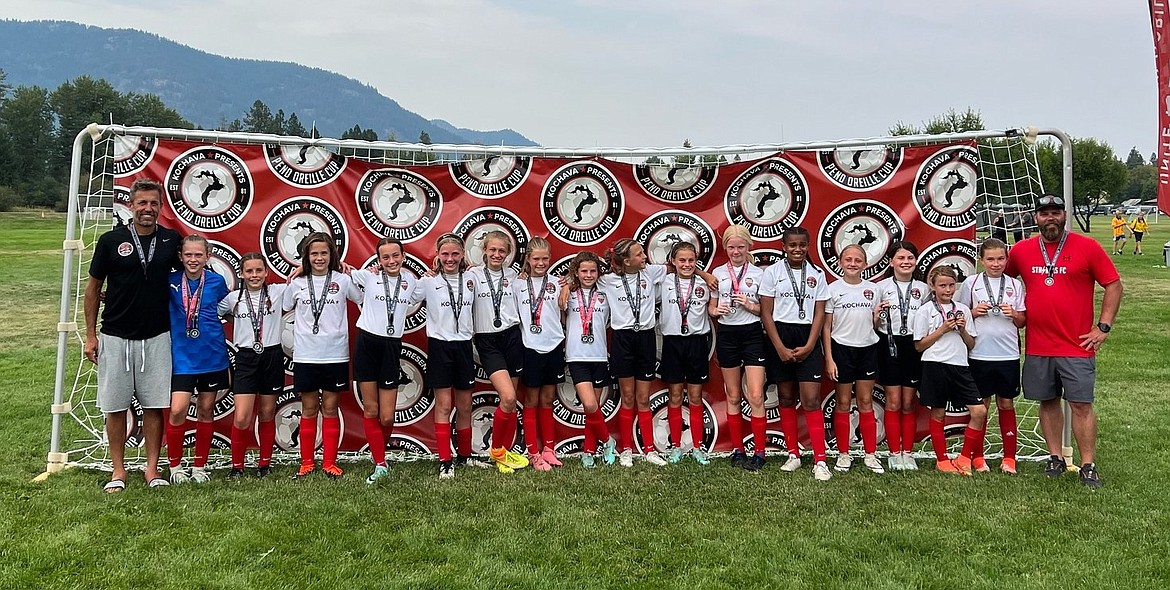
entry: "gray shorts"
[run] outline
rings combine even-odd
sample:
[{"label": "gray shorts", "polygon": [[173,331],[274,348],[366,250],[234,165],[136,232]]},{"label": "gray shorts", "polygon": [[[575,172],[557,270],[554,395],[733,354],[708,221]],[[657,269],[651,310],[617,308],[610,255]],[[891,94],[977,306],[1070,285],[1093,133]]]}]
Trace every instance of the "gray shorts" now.
[{"label": "gray shorts", "polygon": [[143,409],[170,408],[170,392],[172,365],[170,334],[166,332],[146,340],[129,340],[99,333],[98,362],[98,383],[97,406],[105,414],[125,411],[130,408],[132,398],[136,398]]},{"label": "gray shorts", "polygon": [[1024,360],[1021,380],[1025,399],[1036,401],[1047,401],[1061,397],[1070,402],[1090,403],[1094,402],[1094,391],[1096,366],[1094,357],[1052,357],[1027,355]]}]

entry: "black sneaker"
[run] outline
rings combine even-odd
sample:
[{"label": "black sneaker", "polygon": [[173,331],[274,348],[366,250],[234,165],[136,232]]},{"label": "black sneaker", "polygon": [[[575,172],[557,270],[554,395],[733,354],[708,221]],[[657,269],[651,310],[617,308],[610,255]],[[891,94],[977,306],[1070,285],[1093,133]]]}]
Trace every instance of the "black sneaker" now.
[{"label": "black sneaker", "polygon": [[265,465],[257,467],[256,472],[256,478],[263,478],[269,475],[271,471],[271,465]]},{"label": "black sneaker", "polygon": [[765,464],[765,456],[758,454],[754,454],[743,463],[743,468],[750,472],[756,472],[762,469]]},{"label": "black sneaker", "polygon": [[1094,463],[1086,463],[1080,467],[1080,482],[1082,484],[1090,489],[1095,490],[1101,488],[1103,485],[1096,467]]},{"label": "black sneaker", "polygon": [[1059,477],[1067,470],[1067,466],[1063,458],[1055,455],[1050,455],[1049,459],[1046,461],[1044,471],[1045,475],[1050,478],[1055,478]]},{"label": "black sneaker", "polygon": [[734,467],[744,467],[748,461],[748,457],[744,452],[740,450],[736,450],[731,454],[730,459],[731,465]]},{"label": "black sneaker", "polygon": [[232,468],[227,476],[227,480],[237,480],[241,479],[244,475],[244,470],[241,468]]}]

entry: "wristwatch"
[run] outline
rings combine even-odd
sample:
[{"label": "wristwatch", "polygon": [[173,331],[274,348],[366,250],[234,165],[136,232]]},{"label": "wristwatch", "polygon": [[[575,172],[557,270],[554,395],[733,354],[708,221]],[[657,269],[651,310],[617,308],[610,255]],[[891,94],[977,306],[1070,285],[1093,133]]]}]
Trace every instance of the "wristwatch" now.
[{"label": "wristwatch", "polygon": [[1111,325],[1103,322],[1099,322],[1096,327],[1103,333],[1109,333],[1111,330]]}]

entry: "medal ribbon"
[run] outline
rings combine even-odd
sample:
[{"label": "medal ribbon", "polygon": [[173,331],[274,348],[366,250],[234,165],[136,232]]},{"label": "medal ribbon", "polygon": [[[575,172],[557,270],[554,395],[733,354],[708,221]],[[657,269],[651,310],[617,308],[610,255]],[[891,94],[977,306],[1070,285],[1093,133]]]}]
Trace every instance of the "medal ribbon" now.
[{"label": "medal ribbon", "polygon": [[540,328],[542,310],[545,302],[544,297],[549,275],[545,274],[538,293],[535,289],[530,275],[527,279],[527,284],[530,297],[529,306],[532,320],[531,324]]},{"label": "medal ribbon", "polygon": [[186,329],[190,331],[198,328],[198,323],[199,307],[205,283],[205,270],[201,269],[198,280],[199,284],[193,296],[190,287],[190,281],[185,272],[181,278],[182,300],[186,316]]},{"label": "medal ribbon", "polygon": [[494,316],[494,323],[498,325],[501,321],[500,315],[503,292],[504,270],[500,269],[500,277],[498,283],[498,287],[492,287],[491,271],[485,267],[484,274],[488,285],[493,306]]},{"label": "medal ribbon", "polygon": [[457,332],[459,328],[459,321],[464,301],[463,280],[463,270],[459,271],[457,284],[459,291],[458,302],[456,302],[456,298],[453,290],[445,273],[443,274],[444,284],[446,285],[455,321],[455,328]]},{"label": "medal ribbon", "polygon": [[690,278],[690,284],[686,299],[684,299],[678,274],[676,272],[675,277],[675,283],[677,302],[682,319],[682,332],[686,335],[688,328],[689,302],[693,295],[696,277],[692,274]]},{"label": "medal ribbon", "polygon": [[1055,265],[1065,244],[1068,234],[1067,230],[1062,235],[1054,253],[1050,259],[1043,239],[1038,240],[1039,247],[1045,263],[1047,277],[1045,282],[1050,282],[1054,280],[1055,269]]},{"label": "medal ribbon", "polygon": [[[726,266],[732,286],[732,295],[738,294],[740,291],[740,285],[746,273],[746,270],[748,266],[747,262],[744,263],[737,277],[734,271],[734,267],[729,261]],[[733,298],[730,306],[735,307],[735,302]]]},{"label": "medal ribbon", "polygon": [[326,274],[322,289],[322,295],[319,301],[315,296],[313,284],[313,274],[307,277],[308,288],[310,299],[310,308],[314,322],[313,327],[316,334],[319,328],[319,319],[323,312],[327,297],[327,293],[331,280],[332,271],[330,268]]},{"label": "medal ribbon", "polygon": [[156,246],[158,242],[157,231],[152,234],[152,239],[149,252],[144,256],[144,250],[137,232],[134,228],[130,228],[130,233],[135,246],[135,250],[139,258],[145,276],[148,276],[147,268],[154,258]]},{"label": "medal ribbon", "polygon": [[262,343],[262,332],[266,313],[257,314],[257,309],[264,310],[267,296],[267,289],[263,288],[259,290],[257,306],[254,308],[249,292],[245,289],[242,294],[247,306],[254,335],[254,342]]},{"label": "medal ribbon", "polygon": [[992,289],[989,279],[985,273],[981,273],[982,278],[989,301],[992,306],[997,308],[1002,304],[1006,287],[1006,277],[1000,276],[1000,286],[998,294],[998,299],[992,298]]},{"label": "medal ribbon", "polygon": [[389,284],[390,276],[383,268],[383,274],[382,281],[384,292],[387,317],[387,324],[388,328],[393,328],[395,321],[396,308],[398,304],[398,295],[401,289],[403,279],[400,271],[397,277],[397,281],[392,293]]},{"label": "medal ribbon", "polygon": [[623,287],[627,296],[627,303],[631,306],[631,310],[634,317],[634,322],[640,329],[641,325],[640,319],[641,305],[643,298],[643,294],[640,285],[640,270],[636,276],[635,286],[636,296],[632,293],[626,279],[626,275],[622,275],[622,281]]},{"label": "medal ribbon", "polygon": [[793,292],[799,311],[804,316],[804,305],[807,292],[806,276],[807,270],[807,262],[801,266],[800,284],[800,288],[798,292],[794,272],[787,259],[785,259],[784,263],[790,283],[792,284]]},{"label": "medal ribbon", "polygon": [[578,289],[577,294],[579,309],[579,314],[582,324],[582,330],[583,336],[592,336],[592,320],[594,313],[594,308],[597,291],[595,286],[590,292],[588,300],[588,304],[586,304],[584,296],[584,289]]}]

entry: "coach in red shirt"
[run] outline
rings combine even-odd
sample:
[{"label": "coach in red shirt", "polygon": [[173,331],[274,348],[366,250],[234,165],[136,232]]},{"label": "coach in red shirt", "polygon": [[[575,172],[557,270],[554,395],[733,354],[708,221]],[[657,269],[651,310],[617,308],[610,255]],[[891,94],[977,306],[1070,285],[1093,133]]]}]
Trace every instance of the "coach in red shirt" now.
[{"label": "coach in red shirt", "polygon": [[[1045,466],[1046,476],[1057,477],[1067,469],[1062,453],[1063,399],[1067,400],[1072,413],[1073,434],[1081,455],[1080,481],[1095,490],[1102,485],[1094,459],[1098,422],[1093,407],[1096,369],[1095,354],[1108,336],[1123,294],[1123,286],[1115,266],[1098,242],[1089,237],[1067,231],[1066,203],[1062,197],[1046,193],[1036,201],[1035,218],[1040,235],[1019,242],[1012,248],[1005,274],[1020,277],[1026,289],[1025,300],[1028,310],[1022,383],[1025,398],[1040,402],[1040,425],[1050,457]],[[1105,290],[1100,316],[1094,321],[1094,284],[1101,284]]]}]

